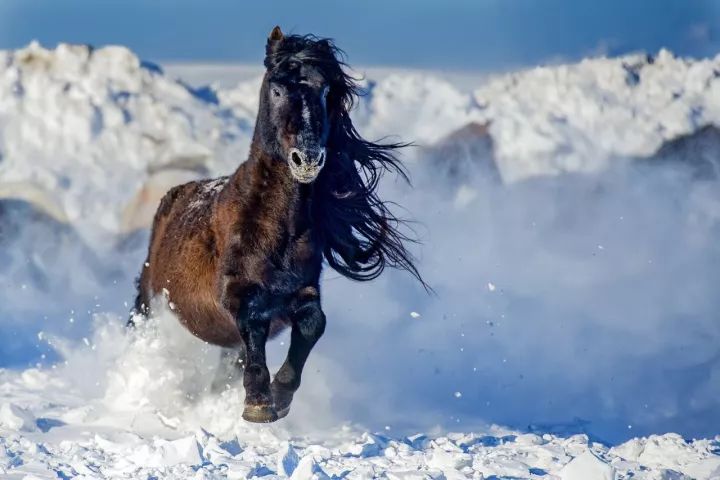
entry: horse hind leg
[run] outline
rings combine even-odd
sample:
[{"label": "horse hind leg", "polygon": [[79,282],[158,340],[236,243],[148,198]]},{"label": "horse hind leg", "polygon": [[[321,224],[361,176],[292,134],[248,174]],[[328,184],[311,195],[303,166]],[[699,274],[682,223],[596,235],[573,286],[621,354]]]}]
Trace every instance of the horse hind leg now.
[{"label": "horse hind leg", "polygon": [[239,349],[222,348],[220,356],[220,362],[214,378],[211,385],[211,392],[215,393],[219,393],[233,386],[242,380],[244,371],[245,355],[244,346]]},{"label": "horse hind leg", "polygon": [[136,326],[136,320],[137,316],[141,316],[147,318],[149,311],[149,300],[144,290],[141,276],[136,279],[137,294],[135,300],[134,305],[129,314],[126,326],[132,328]]}]

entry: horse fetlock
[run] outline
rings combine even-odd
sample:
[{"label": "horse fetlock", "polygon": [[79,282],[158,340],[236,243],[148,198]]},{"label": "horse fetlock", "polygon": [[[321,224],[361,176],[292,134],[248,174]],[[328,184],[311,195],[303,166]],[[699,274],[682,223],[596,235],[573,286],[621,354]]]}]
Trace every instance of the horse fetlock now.
[{"label": "horse fetlock", "polygon": [[244,373],[244,382],[245,388],[254,390],[259,389],[263,389],[263,387],[268,386],[270,382],[270,376],[268,368],[264,365],[253,364],[245,366]]}]

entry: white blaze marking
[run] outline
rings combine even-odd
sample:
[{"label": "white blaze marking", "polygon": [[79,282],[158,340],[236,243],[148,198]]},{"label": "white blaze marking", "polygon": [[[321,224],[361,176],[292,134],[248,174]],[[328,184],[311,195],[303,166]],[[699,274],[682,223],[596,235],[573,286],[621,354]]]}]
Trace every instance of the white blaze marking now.
[{"label": "white blaze marking", "polygon": [[302,115],[305,125],[305,128],[309,129],[311,128],[310,115],[310,111],[306,101],[303,98],[303,102]]}]

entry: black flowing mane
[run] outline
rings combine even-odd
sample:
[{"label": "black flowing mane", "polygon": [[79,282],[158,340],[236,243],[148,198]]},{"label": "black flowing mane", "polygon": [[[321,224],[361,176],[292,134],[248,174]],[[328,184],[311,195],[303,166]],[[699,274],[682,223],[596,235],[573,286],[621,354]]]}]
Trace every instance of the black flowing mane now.
[{"label": "black flowing mane", "polygon": [[321,70],[330,87],[327,100],[328,113],[331,125],[327,144],[328,158],[326,165],[316,181],[316,200],[313,205],[313,211],[324,245],[324,257],[330,266],[343,275],[354,280],[365,281],[377,278],[387,266],[406,270],[428,288],[414,264],[414,259],[405,247],[404,243],[415,243],[416,240],[401,231],[407,222],[395,216],[388,207],[389,203],[381,200],[377,193],[380,180],[384,173],[393,172],[409,183],[407,172],[394,152],[410,144],[404,143],[378,143],[363,139],[354,127],[349,114],[361,93],[357,80],[345,72],[345,54],[330,39],[307,35],[290,35],[285,37],[279,48],[267,52],[264,65],[270,70],[282,67],[284,63],[295,61],[311,64]]}]

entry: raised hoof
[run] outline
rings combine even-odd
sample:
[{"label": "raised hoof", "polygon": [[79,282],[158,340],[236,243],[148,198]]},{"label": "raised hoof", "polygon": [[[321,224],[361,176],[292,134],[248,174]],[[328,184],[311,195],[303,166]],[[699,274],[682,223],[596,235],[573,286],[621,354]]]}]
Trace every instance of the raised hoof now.
[{"label": "raised hoof", "polygon": [[246,405],[243,412],[242,417],[246,421],[254,423],[271,423],[279,419],[279,417],[273,406],[269,405]]},{"label": "raised hoof", "polygon": [[271,389],[273,396],[274,404],[278,417],[279,418],[283,418],[288,415],[293,397],[294,392],[289,390],[279,388],[275,385],[271,385]]},{"label": "raised hoof", "polygon": [[289,405],[283,409],[277,411],[278,420],[286,417],[289,413],[290,409],[290,405]]}]

